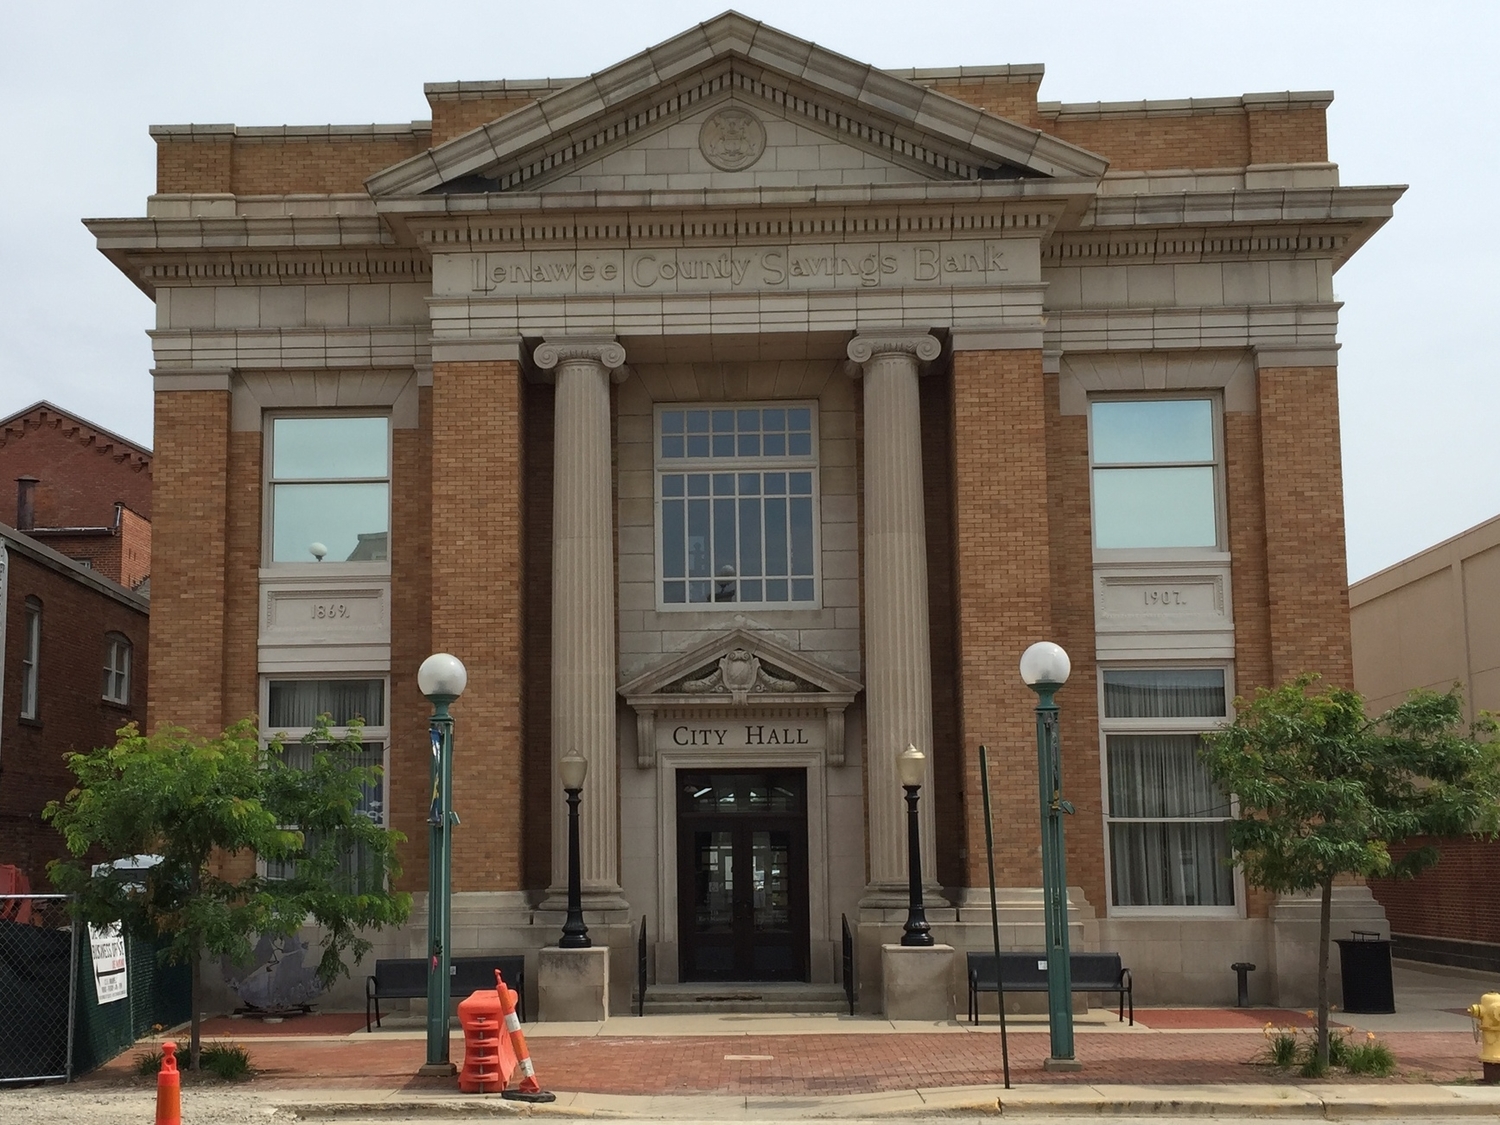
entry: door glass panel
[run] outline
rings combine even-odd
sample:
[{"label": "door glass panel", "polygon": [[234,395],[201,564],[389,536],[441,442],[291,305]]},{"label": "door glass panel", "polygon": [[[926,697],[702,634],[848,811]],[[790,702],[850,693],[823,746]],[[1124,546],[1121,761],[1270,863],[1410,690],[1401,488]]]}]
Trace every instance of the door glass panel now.
[{"label": "door glass panel", "polygon": [[753,920],[757,933],[789,931],[791,922],[790,837],[786,831],[754,831],[752,835]]},{"label": "door glass panel", "polygon": [[731,933],[733,925],[733,833],[729,831],[700,831],[695,834],[695,865],[696,887],[695,912],[697,930],[700,934]]}]

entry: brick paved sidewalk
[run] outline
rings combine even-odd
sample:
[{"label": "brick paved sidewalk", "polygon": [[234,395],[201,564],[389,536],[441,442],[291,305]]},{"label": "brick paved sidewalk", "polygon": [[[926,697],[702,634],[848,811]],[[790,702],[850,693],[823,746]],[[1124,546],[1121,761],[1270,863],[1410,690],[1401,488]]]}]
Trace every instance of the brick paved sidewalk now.
[{"label": "brick paved sidewalk", "polygon": [[[822,1096],[1000,1083],[1000,1037],[996,1034],[915,1034],[898,1032],[878,1035],[823,1034],[718,1036],[645,1036],[535,1037],[530,1046],[542,1085],[557,1091],[628,1095],[721,1094]],[[1046,1034],[1020,1033],[1009,1036],[1013,1081],[1018,1084],[1053,1083],[1162,1085],[1203,1084],[1274,1084],[1297,1080],[1295,1075],[1251,1062],[1266,1046],[1259,1032],[1140,1031],[1130,1034],[1079,1032],[1076,1051],[1084,1070],[1074,1075],[1042,1070],[1049,1043]],[[414,1078],[426,1052],[422,1039],[361,1035],[332,1040],[257,1037],[248,1043],[259,1074],[253,1085],[266,1090],[341,1089],[432,1091],[455,1088],[455,1082]],[[1400,1073],[1391,1082],[1455,1082],[1481,1077],[1472,1036],[1450,1032],[1403,1032],[1381,1037],[1397,1055]],[[91,1083],[130,1082],[134,1050],[84,1080]],[[462,1061],[462,1039],[454,1038],[453,1058]]]}]

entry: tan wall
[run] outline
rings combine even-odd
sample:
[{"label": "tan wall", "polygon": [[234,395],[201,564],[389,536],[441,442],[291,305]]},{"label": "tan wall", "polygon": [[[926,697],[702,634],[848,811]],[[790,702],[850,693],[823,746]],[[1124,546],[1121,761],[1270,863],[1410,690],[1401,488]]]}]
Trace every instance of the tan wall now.
[{"label": "tan wall", "polygon": [[[223,728],[223,708],[229,431],[229,394],[228,390],[156,392],[155,399],[154,501],[157,512],[153,530],[150,697],[147,714],[148,728],[168,723],[185,726],[198,735],[211,735]],[[252,616],[249,644],[256,643]]]},{"label": "tan wall", "polygon": [[454,833],[453,886],[455,891],[521,890],[524,803],[521,783],[524,736],[522,686],[524,540],[522,514],[523,443],[520,366],[515,361],[434,363],[432,395],[431,487],[432,649],[458,655],[469,671],[467,691],[453,708],[458,730],[454,764],[454,792],[466,795],[461,802],[462,831]]},{"label": "tan wall", "polygon": [[1017,661],[1027,645],[1051,633],[1051,589],[1048,511],[1048,476],[1042,360],[1039,350],[957,352],[953,358],[953,418],[955,579],[958,625],[959,703],[967,857],[966,886],[984,886],[987,879],[978,746],[986,743],[990,756],[990,782],[995,823],[1006,826],[995,842],[996,879],[1006,886],[1034,886],[1040,883],[1040,851],[1033,695],[1020,680]]},{"label": "tan wall", "polygon": [[328,137],[298,137],[279,140],[260,138],[248,139],[216,136],[213,140],[187,140],[174,137],[157,137],[157,193],[230,193],[238,195],[275,195],[305,193],[363,193],[365,178],[429,148],[430,134],[416,133],[371,139]]},{"label": "tan wall", "polygon": [[1353,686],[1350,637],[1336,368],[1262,368],[1258,374],[1271,643],[1271,673],[1280,683],[1305,672],[1317,673],[1331,686]]}]

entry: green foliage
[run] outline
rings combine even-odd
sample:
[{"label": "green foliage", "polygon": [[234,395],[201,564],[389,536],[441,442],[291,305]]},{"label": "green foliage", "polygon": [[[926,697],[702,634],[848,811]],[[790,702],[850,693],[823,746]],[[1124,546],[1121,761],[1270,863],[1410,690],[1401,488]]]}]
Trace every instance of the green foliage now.
[{"label": "green foliage", "polygon": [[[133,724],[120,730],[115,745],[67,757],[78,784],[63,801],[49,804],[44,814],[62,832],[73,860],[54,862],[48,870],[59,889],[75,896],[76,915],[97,926],[119,920],[126,932],[146,940],[167,937],[166,959],[194,965],[193,1044],[198,1045],[201,1002],[200,961],[205,952],[246,962],[258,935],[288,936],[309,924],[317,927],[322,952],[315,972],[326,986],[349,971],[344,958],[360,959],[371,947],[363,932],[404,922],[410,910],[410,895],[387,890],[399,870],[394,848],[402,835],[383,828],[360,811],[362,794],[379,779],[379,768],[359,765],[361,727],[334,738],[324,716],[305,739],[300,765],[290,765],[279,741],[263,747],[252,720],[239,722],[214,739],[199,739],[174,726],[143,736]],[[92,870],[94,857],[110,860],[139,855],[160,855],[161,863],[143,871]],[[257,856],[289,874],[283,879],[267,879],[254,863]],[[347,857],[355,853],[367,858],[366,872],[347,871]]]},{"label": "green foliage", "polygon": [[1388,1046],[1375,1040],[1372,1033],[1367,1042],[1346,1047],[1343,1065],[1351,1075],[1382,1077],[1388,1077],[1395,1071],[1396,1058]]},{"label": "green foliage", "polygon": [[1268,1042],[1266,1050],[1266,1061],[1281,1069],[1288,1069],[1295,1065],[1300,1047],[1300,1040],[1294,1028],[1275,1028],[1269,1022],[1265,1029],[1265,1036]]},{"label": "green foliage", "polygon": [[1331,1067],[1341,1067],[1351,1075],[1388,1077],[1395,1071],[1396,1059],[1389,1047],[1378,1041],[1373,1032],[1367,1033],[1365,1042],[1350,1044],[1343,1031],[1328,1032],[1326,1057],[1319,1051],[1316,1030],[1281,1027],[1266,1023],[1263,1033],[1268,1045],[1257,1059],[1283,1070],[1297,1069],[1303,1078],[1325,1078]]},{"label": "green foliage", "polygon": [[[227,1081],[238,1081],[250,1078],[254,1070],[249,1050],[240,1044],[216,1041],[202,1044],[200,1054],[201,1068]],[[132,1066],[137,1076],[154,1078],[160,1070],[164,1056],[162,1048],[157,1044],[137,1056]],[[187,1058],[187,1045],[178,1042],[177,1049],[179,1059]]]},{"label": "green foliage", "polygon": [[1436,838],[1500,832],[1500,742],[1493,739],[1497,724],[1487,716],[1466,727],[1459,693],[1416,692],[1402,704],[1371,721],[1359,694],[1338,688],[1314,690],[1316,677],[1305,676],[1276,688],[1258,690],[1253,701],[1237,700],[1234,724],[1204,737],[1201,756],[1220,789],[1237,797],[1241,814],[1229,827],[1231,848],[1249,883],[1277,893],[1322,892],[1318,990],[1319,1049],[1315,1063],[1324,1070],[1329,1061],[1327,971],[1330,902],[1333,883],[1338,877],[1412,877],[1437,861],[1438,850],[1429,844],[1393,858],[1392,845],[1421,835]]}]

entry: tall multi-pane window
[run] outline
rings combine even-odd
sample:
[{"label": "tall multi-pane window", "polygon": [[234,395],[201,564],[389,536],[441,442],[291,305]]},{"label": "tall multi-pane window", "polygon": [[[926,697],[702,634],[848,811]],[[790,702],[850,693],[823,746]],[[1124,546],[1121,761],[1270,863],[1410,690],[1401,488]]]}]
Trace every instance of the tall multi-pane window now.
[{"label": "tall multi-pane window", "polygon": [[1197,755],[1203,731],[1222,725],[1227,716],[1227,692],[1224,668],[1104,669],[1102,673],[1102,715],[1107,797],[1106,813],[1113,907],[1216,908],[1228,913],[1236,906],[1233,868],[1229,864],[1228,825],[1232,815],[1229,798],[1218,789]]},{"label": "tall multi-pane window", "polygon": [[269,428],[269,555],[273,563],[367,562],[388,560],[390,508],[390,425],[387,416],[326,415],[272,418]]},{"label": "tall multi-pane window", "polygon": [[39,718],[39,671],[42,618],[42,606],[39,600],[28,596],[24,604],[24,637],[21,667],[21,687],[19,713],[20,718],[33,720]]},{"label": "tall multi-pane window", "polygon": [[1214,399],[1202,398],[1100,399],[1090,403],[1090,431],[1094,544],[1097,548],[1212,548],[1219,545],[1217,465],[1219,461]]},{"label": "tall multi-pane window", "polygon": [[678,606],[749,605],[786,608],[817,605],[817,415],[812,403],[721,407],[666,407],[657,412],[658,602],[665,608]]},{"label": "tall multi-pane window", "polygon": [[[322,714],[330,716],[330,733],[337,737],[346,733],[351,722],[363,721],[361,750],[354,764],[363,767],[379,766],[383,772],[363,788],[357,811],[382,825],[386,824],[385,780],[388,734],[385,699],[385,680],[378,678],[359,679],[273,679],[268,682],[262,737],[268,741],[276,737],[282,741],[284,760],[292,767],[305,768],[311,764],[313,748],[301,742]],[[357,848],[344,857],[341,872],[352,890],[376,885],[383,876],[374,858]],[[266,862],[267,878],[285,878],[291,874],[288,863]]]},{"label": "tall multi-pane window", "polygon": [[128,705],[130,701],[130,690],[132,647],[130,641],[120,633],[106,634],[105,661],[103,671],[102,697],[109,702]]}]

